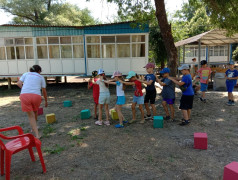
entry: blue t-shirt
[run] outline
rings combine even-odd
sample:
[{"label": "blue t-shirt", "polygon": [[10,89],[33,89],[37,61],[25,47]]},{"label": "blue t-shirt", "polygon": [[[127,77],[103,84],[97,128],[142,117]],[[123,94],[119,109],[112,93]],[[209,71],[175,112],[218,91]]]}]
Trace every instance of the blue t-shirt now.
[{"label": "blue t-shirt", "polygon": [[[238,76],[238,71],[236,69],[232,70],[228,69],[226,72],[226,76],[229,77],[233,78]],[[236,79],[232,79],[232,80],[227,79],[226,81],[229,82],[231,82],[235,84],[237,83],[237,80]]]},{"label": "blue t-shirt", "polygon": [[162,95],[163,99],[175,99],[175,86],[173,82],[169,79],[167,78],[163,78],[161,81],[167,85],[163,86]]},{"label": "blue t-shirt", "polygon": [[184,95],[190,96],[194,95],[194,91],[192,87],[192,79],[190,74],[186,74],[188,75],[184,75],[182,78],[182,82],[186,83],[183,85],[186,89],[187,88],[184,92],[181,93]]},{"label": "blue t-shirt", "polygon": [[151,85],[147,85],[146,90],[155,90],[155,86],[154,86],[156,78],[154,74],[147,74],[145,77],[145,79],[148,83],[150,80],[154,80],[153,81]]}]

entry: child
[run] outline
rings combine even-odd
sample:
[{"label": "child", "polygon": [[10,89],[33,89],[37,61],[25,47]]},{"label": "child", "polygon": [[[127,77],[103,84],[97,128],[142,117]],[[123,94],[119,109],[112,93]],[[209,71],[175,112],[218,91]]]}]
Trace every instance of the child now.
[{"label": "child", "polygon": [[209,79],[210,79],[211,70],[208,66],[207,68],[207,62],[206,60],[202,60],[201,62],[201,66],[202,66],[198,71],[198,73],[200,77],[201,88],[200,89],[202,93],[202,96],[200,98],[201,101],[205,103],[206,101],[205,96],[205,92],[207,91]]},{"label": "child", "polygon": [[156,96],[156,89],[154,84],[156,79],[155,75],[153,73],[155,66],[153,63],[149,63],[143,68],[146,68],[147,73],[148,73],[145,77],[143,81],[142,80],[138,80],[141,82],[147,85],[146,90],[146,94],[144,100],[144,102],[147,113],[146,119],[151,119],[151,112],[149,106],[149,101],[153,112],[153,116],[156,116],[155,100]]},{"label": "child", "polygon": [[[160,72],[161,75],[162,73],[163,79],[161,80],[157,78],[156,77],[156,81],[162,86],[163,86],[162,95],[163,100],[162,103],[164,110],[166,114],[166,117],[164,117],[165,120],[169,120],[171,117],[173,122],[174,120],[175,122],[174,115],[174,107],[173,105],[175,101],[175,86],[173,82],[169,79],[168,80],[169,76],[170,70],[169,68],[165,68],[161,71]],[[168,109],[167,107],[167,104],[168,104],[170,109],[171,115],[170,117]]]},{"label": "child", "polygon": [[[98,79],[98,73],[97,71],[93,71],[92,74],[92,78],[91,77],[90,80],[89,78],[88,85],[88,89],[93,88],[93,92],[94,106],[94,120],[98,120],[97,111],[99,96],[99,85],[95,83]],[[92,79],[93,77],[95,79],[93,79],[94,83],[92,83]]]},{"label": "child", "polygon": [[98,121],[95,122],[95,124],[101,126],[103,121],[102,120],[102,112],[103,104],[105,107],[106,117],[106,121],[104,121],[104,124],[108,126],[110,125],[109,118],[109,110],[108,105],[110,102],[110,93],[108,88],[108,84],[105,84],[104,82],[106,79],[105,74],[103,69],[100,69],[98,70],[99,80],[95,81],[97,82],[95,83],[99,85],[100,92],[99,97],[99,117]]},{"label": "child", "polygon": [[200,77],[198,76],[196,76],[194,80],[192,81],[194,93],[196,96],[198,91],[199,91],[200,87]]},{"label": "child", "polygon": [[234,101],[234,97],[232,92],[234,88],[237,83],[238,76],[238,72],[235,68],[234,70],[234,63],[232,60],[229,64],[229,68],[231,68],[226,71],[226,85],[228,93],[228,100],[227,105],[232,106],[236,105],[235,104]]},{"label": "child", "polygon": [[182,65],[182,66],[178,68],[179,71],[180,69],[183,75],[181,82],[178,81],[171,77],[168,77],[168,79],[172,80],[174,83],[178,85],[183,87],[182,93],[182,96],[180,102],[180,107],[178,107],[182,110],[183,116],[182,122],[180,124],[181,126],[186,125],[190,123],[191,110],[193,106],[194,90],[193,92],[192,85],[192,79],[189,70],[189,65],[185,64]]},{"label": "child", "polygon": [[133,71],[131,71],[127,74],[129,75],[125,78],[129,79],[130,82],[126,82],[119,80],[122,83],[126,85],[130,85],[134,86],[135,89],[133,98],[133,102],[131,107],[132,109],[132,114],[133,116],[132,120],[129,121],[129,123],[132,123],[136,121],[136,113],[135,108],[137,103],[139,106],[139,107],[141,114],[141,119],[140,123],[143,124],[145,122],[144,117],[144,109],[143,111],[144,97],[142,91],[142,86],[141,82],[137,80],[136,73]]},{"label": "child", "polygon": [[118,80],[123,81],[122,74],[121,72],[117,71],[116,70],[113,74],[112,78],[113,78],[117,81],[115,82],[107,81],[103,81],[106,83],[116,85],[117,98],[116,107],[116,111],[118,114],[119,120],[119,124],[115,125],[116,128],[122,128],[125,126],[122,124],[127,122],[122,120],[124,120],[124,117],[121,111],[122,105],[124,105],[126,100],[125,97],[124,88],[125,90],[125,85],[123,83],[119,82],[120,81]]}]

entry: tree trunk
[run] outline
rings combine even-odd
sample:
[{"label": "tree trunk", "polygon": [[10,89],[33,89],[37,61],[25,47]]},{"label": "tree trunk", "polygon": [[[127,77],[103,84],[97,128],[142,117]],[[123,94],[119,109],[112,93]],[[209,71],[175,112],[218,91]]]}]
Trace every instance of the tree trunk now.
[{"label": "tree trunk", "polygon": [[156,11],[156,15],[160,29],[162,37],[166,50],[168,58],[168,67],[170,68],[171,72],[171,76],[176,76],[177,72],[177,50],[175,46],[173,37],[172,35],[171,24],[168,24],[167,15],[166,13],[164,0],[154,0],[155,2]]}]

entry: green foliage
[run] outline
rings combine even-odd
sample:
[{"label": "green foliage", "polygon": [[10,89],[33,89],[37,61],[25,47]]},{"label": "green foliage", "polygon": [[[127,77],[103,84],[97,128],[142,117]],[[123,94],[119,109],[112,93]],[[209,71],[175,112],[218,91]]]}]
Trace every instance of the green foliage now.
[{"label": "green foliage", "polygon": [[232,58],[234,61],[238,61],[238,45],[235,50],[236,51],[233,51],[232,55],[233,54]]},{"label": "green foliage", "polygon": [[0,8],[9,13],[15,16],[13,19],[13,23],[18,24],[38,24],[61,25],[90,25],[98,23],[91,15],[89,9],[80,9],[76,6],[68,3],[63,3],[59,0],[4,0],[0,0]]},{"label": "green foliage", "polygon": [[[236,0],[200,0],[204,3],[203,6],[206,6],[209,12],[209,16],[211,20],[211,23],[220,28],[225,29],[227,30],[229,35],[233,34],[238,32],[238,1]],[[195,3],[199,0],[189,0],[189,2],[194,3]]]},{"label": "green foliage", "polygon": [[213,27],[211,24],[210,19],[208,15],[208,13],[205,7],[201,5],[201,1],[196,3],[184,3],[181,10],[177,11],[174,16],[177,20],[173,21],[172,24],[173,34],[175,42],[190,37],[206,32],[212,29]]}]

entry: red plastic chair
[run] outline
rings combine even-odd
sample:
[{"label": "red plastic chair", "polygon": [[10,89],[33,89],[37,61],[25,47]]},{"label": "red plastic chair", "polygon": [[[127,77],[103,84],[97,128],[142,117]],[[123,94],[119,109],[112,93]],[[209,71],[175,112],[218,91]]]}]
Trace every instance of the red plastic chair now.
[{"label": "red plastic chair", "polygon": [[[33,135],[28,133],[24,135],[22,128],[19,126],[14,126],[12,127],[4,128],[0,129],[0,139],[1,155],[0,161],[1,161],[0,165],[1,171],[1,176],[5,175],[4,174],[4,153],[5,155],[5,160],[6,176],[6,180],[10,180],[10,175],[11,159],[12,155],[25,149],[28,149],[32,161],[36,161],[33,152],[32,147],[36,147],[43,170],[43,174],[44,173],[46,172],[46,168],[44,162],[41,149],[41,141],[33,136]],[[5,131],[9,131],[12,130],[17,130],[19,134],[20,135],[8,137],[1,134],[1,132]],[[3,142],[1,139],[10,140],[12,140],[4,144]]]}]

